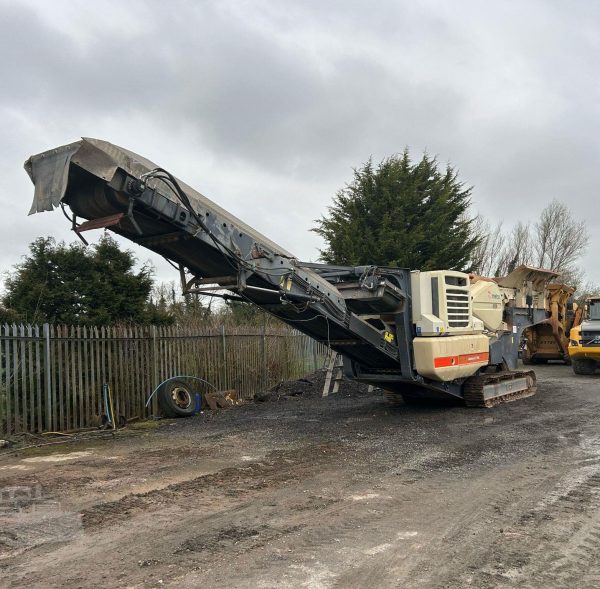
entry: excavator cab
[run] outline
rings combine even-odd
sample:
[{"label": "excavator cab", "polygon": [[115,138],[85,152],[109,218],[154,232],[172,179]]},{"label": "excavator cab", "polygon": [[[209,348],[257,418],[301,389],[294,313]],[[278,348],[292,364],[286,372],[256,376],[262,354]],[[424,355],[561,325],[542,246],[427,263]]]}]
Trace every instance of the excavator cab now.
[{"label": "excavator cab", "polygon": [[594,296],[586,299],[581,313],[579,313],[579,321],[576,320],[570,332],[570,337],[568,349],[572,364],[574,374],[593,375],[600,366],[600,296]]},{"label": "excavator cab", "polygon": [[[590,321],[600,321],[600,297],[596,298],[590,299],[588,310],[588,313]],[[599,326],[600,328],[600,323]]]}]

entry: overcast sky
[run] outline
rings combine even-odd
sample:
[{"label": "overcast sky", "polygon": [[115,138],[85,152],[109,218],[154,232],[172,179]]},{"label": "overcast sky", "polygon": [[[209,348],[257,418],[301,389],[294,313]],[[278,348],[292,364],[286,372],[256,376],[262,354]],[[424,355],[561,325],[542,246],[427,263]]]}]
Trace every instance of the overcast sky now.
[{"label": "overcast sky", "polygon": [[[322,243],[310,229],[355,168],[371,156],[377,161],[408,146],[417,158],[425,150],[459,169],[462,181],[474,186],[473,209],[493,221],[503,219],[507,228],[519,220],[534,220],[553,197],[569,204],[576,218],[585,218],[593,240],[583,261],[590,279],[600,283],[599,145],[600,135],[600,3],[588,1],[383,1],[200,1],[0,0],[0,188],[2,233],[0,269],[5,270],[18,261],[36,235],[52,235],[69,241],[75,239],[60,211],[27,216],[34,189],[21,165],[29,155],[88,136],[108,140],[154,160],[304,260],[316,260]],[[173,269],[150,252],[127,242],[141,261],[152,258],[159,280],[177,279]]]}]

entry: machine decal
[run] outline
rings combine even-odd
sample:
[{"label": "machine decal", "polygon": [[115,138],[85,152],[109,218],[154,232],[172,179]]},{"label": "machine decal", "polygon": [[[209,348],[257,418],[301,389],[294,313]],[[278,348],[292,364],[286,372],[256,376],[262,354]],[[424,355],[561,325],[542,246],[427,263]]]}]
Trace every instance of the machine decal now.
[{"label": "machine decal", "polygon": [[435,368],[439,368],[462,365],[468,364],[485,363],[489,362],[489,352],[483,352],[481,353],[466,354],[453,356],[439,357],[434,359],[434,364]]}]

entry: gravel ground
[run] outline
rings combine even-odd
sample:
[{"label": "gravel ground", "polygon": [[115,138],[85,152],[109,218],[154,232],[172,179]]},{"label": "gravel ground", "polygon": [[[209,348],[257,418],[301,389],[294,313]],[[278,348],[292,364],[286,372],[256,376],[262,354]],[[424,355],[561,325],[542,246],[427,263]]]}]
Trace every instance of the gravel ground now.
[{"label": "gravel ground", "polygon": [[59,446],[0,454],[0,587],[95,587],[328,588],[341,587],[510,588],[600,587],[600,377],[574,377],[567,366],[538,367],[538,395],[490,410],[455,407],[386,406],[380,392],[370,394],[350,383],[338,395],[323,399],[317,396],[319,374],[270,392],[267,401],[188,419],[145,424],[119,432]]}]

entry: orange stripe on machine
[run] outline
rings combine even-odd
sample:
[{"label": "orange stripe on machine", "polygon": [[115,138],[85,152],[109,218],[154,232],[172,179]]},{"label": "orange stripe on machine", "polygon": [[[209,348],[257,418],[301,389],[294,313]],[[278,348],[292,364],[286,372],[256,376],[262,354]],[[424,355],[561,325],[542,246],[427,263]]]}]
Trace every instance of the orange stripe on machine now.
[{"label": "orange stripe on machine", "polygon": [[487,352],[467,354],[453,356],[439,357],[434,359],[434,367],[439,368],[463,365],[469,364],[488,363],[489,361],[489,353]]}]

